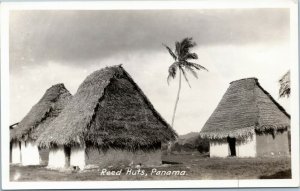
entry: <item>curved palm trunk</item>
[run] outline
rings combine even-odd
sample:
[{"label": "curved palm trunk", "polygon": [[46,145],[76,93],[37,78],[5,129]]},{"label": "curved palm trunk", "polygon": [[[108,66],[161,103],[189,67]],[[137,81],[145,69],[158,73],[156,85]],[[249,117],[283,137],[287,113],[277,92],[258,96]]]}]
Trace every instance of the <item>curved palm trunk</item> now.
[{"label": "curved palm trunk", "polygon": [[181,89],[181,70],[179,70],[179,85],[178,89],[177,96],[174,109],[173,113],[172,122],[171,126],[173,127],[176,113],[177,107],[179,100],[180,93]]},{"label": "curved palm trunk", "polygon": [[[173,113],[171,126],[174,128],[174,122],[176,113],[177,107],[179,100],[180,93],[181,89],[181,70],[179,70],[179,85],[176,99],[174,108]],[[173,144],[172,145],[172,141],[169,141],[168,146],[167,153],[170,154],[171,152],[171,148]]]}]

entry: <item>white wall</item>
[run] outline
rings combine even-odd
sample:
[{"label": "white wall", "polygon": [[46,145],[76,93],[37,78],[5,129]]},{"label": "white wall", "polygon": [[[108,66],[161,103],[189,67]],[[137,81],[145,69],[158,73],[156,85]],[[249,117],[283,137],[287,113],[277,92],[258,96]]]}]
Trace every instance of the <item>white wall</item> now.
[{"label": "white wall", "polygon": [[64,149],[61,145],[61,147],[55,148],[51,148],[49,151],[49,157],[48,164],[48,168],[64,168],[66,164],[66,155],[64,151]]},{"label": "white wall", "polygon": [[86,165],[85,160],[85,148],[83,147],[71,147],[71,148],[70,165],[73,166],[78,166],[81,170],[84,169],[85,165]]},{"label": "white wall", "polygon": [[21,141],[21,149],[22,165],[26,166],[29,165],[39,165],[40,163],[40,159],[38,147],[35,143],[36,142],[30,141]]},{"label": "white wall", "polygon": [[210,157],[227,157],[229,154],[229,144],[226,142],[221,142],[214,140],[210,140]]},{"label": "white wall", "polygon": [[19,145],[19,142],[12,142],[12,158],[11,162],[12,164],[16,164],[21,163],[21,149]]},{"label": "white wall", "polygon": [[256,137],[254,133],[254,136],[252,136],[248,137],[245,141],[244,139],[243,142],[237,142],[236,145],[236,153],[237,157],[256,157]]}]

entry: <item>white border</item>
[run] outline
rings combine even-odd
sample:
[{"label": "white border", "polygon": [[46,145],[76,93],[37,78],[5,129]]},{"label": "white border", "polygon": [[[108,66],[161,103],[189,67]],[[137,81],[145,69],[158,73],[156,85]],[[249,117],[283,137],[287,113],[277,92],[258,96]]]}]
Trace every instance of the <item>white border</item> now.
[{"label": "white border", "polygon": [[[120,188],[195,188],[256,187],[299,187],[299,102],[298,45],[298,8],[297,1],[277,0],[258,0],[246,1],[228,0],[224,1],[212,0],[208,1],[116,1],[80,2],[76,1],[60,2],[56,1],[48,2],[5,2],[1,4],[1,125],[2,177],[2,188],[7,189],[97,189],[101,188],[105,189]],[[291,87],[293,92],[290,98],[292,109],[291,113],[292,119],[291,123],[293,128],[291,128],[292,143],[292,179],[270,180],[197,180],[172,181],[92,181],[76,182],[72,181],[64,182],[9,182],[9,150],[7,146],[9,142],[9,56],[8,27],[9,19],[8,15],[10,10],[111,10],[126,9],[130,10],[145,9],[223,9],[225,8],[289,8],[291,13],[290,21],[291,21],[291,69]]]}]

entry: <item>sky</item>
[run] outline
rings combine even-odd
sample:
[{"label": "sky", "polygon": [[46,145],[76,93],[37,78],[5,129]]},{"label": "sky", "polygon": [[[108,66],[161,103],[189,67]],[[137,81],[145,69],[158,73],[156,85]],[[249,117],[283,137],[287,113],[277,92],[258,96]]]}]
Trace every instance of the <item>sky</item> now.
[{"label": "sky", "polygon": [[9,79],[10,91],[10,123],[19,122],[39,100],[48,88],[57,83],[64,83],[67,89],[74,95],[78,87],[89,74],[104,67],[121,64],[145,93],[156,109],[170,124],[171,122],[178,86],[178,77],[167,84],[168,68],[173,62],[172,58],[162,44],[166,44],[174,49],[174,43],[186,37],[191,37],[198,45],[191,50],[198,54],[199,59],[195,61],[210,71],[198,71],[198,80],[192,75],[188,76],[191,88],[183,81],[180,97],[175,120],[174,128],[180,135],[192,132],[199,132],[220,101],[231,81],[249,77],[257,77],[262,87],[266,90],[289,112],[290,108],[290,101],[286,98],[279,98],[278,94],[279,88],[278,80],[290,69],[290,43],[289,9],[259,9],[220,9],[176,10],[131,10],[57,11],[10,11],[9,42],[10,75]]}]

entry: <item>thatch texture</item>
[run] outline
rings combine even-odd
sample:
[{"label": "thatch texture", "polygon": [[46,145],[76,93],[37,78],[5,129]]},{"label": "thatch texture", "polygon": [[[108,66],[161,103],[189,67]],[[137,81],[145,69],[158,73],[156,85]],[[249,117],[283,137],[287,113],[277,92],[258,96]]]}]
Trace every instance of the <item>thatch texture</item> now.
[{"label": "thatch texture", "polygon": [[289,97],[290,93],[290,71],[288,71],[279,81],[280,85],[279,96],[281,97],[285,97],[285,96]]},{"label": "thatch texture", "polygon": [[72,97],[68,90],[67,90],[63,84],[56,84],[48,89],[38,103],[34,105],[26,116],[19,123],[17,128],[11,130],[11,135],[10,140],[22,140],[26,141],[28,139],[36,140],[40,134],[44,131],[47,126],[54,118],[58,116],[61,111],[69,101]]},{"label": "thatch texture", "polygon": [[203,127],[199,136],[211,139],[225,139],[227,136],[239,138],[247,137],[254,133],[253,128],[257,131],[277,131],[287,129],[290,125],[290,117],[282,107],[272,98],[270,94],[261,87],[256,78],[248,78],[231,82],[229,87],[215,110]]},{"label": "thatch texture", "polygon": [[18,128],[18,123],[15,123],[9,126],[10,139],[11,138],[16,136],[16,132]]},{"label": "thatch texture", "polygon": [[173,130],[154,108],[153,106],[127,72],[120,66],[113,66],[96,71],[87,77],[78,89],[72,100],[40,137],[37,141],[41,147],[52,147],[61,145],[70,146],[75,145],[96,147],[102,149],[112,148],[129,150],[159,148],[161,143],[175,139],[176,134]]}]

